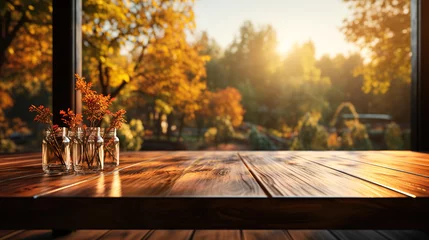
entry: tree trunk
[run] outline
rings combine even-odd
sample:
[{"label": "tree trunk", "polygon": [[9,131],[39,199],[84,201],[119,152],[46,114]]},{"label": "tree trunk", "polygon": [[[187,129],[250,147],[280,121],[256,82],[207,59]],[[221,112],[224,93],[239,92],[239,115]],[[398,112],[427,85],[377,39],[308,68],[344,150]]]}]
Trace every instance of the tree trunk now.
[{"label": "tree trunk", "polygon": [[183,129],[184,125],[185,115],[183,114],[180,119],[179,126],[179,134],[177,140],[177,142],[179,142],[182,136]]},{"label": "tree trunk", "polygon": [[155,122],[156,126],[155,125],[156,130],[156,134],[158,141],[160,138],[162,133],[161,120],[161,113],[158,113],[158,116]]},{"label": "tree trunk", "polygon": [[196,121],[197,131],[197,141],[200,141],[202,136],[202,129],[204,126],[205,121],[203,117],[199,116],[196,116],[195,121]]},{"label": "tree trunk", "polygon": [[173,124],[174,117],[172,113],[168,115],[167,116],[167,122],[168,126],[167,131],[167,140],[169,141],[171,140],[172,132],[171,128]]}]

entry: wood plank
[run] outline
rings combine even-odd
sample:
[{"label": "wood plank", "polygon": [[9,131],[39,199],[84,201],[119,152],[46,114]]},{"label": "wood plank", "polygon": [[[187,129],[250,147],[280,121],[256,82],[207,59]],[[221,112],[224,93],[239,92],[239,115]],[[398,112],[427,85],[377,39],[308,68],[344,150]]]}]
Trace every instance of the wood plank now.
[{"label": "wood plank", "polygon": [[325,230],[288,230],[289,235],[291,236],[293,240],[313,240],[311,239],[318,240],[337,240],[329,231]]},{"label": "wood plank", "polygon": [[110,231],[101,237],[100,240],[114,240],[119,239],[128,240],[141,239],[147,235],[149,231],[150,230],[110,230]]},{"label": "wood plank", "polygon": [[87,182],[48,194],[49,197],[56,196],[73,196],[81,197],[85,196],[92,197],[132,197],[155,196],[166,196],[170,191],[175,182],[194,161],[204,156],[204,153],[181,152],[177,152],[170,155],[141,162],[133,166],[113,173],[109,175],[101,175],[100,177]]},{"label": "wood plank", "polygon": [[41,166],[42,163],[41,156],[37,156],[39,157],[31,158],[25,158],[25,160],[19,161],[10,161],[0,162],[0,167],[5,168],[10,168],[22,166],[35,166],[33,165],[38,164]]},{"label": "wood plank", "polygon": [[338,239],[343,240],[359,240],[363,239],[380,240],[387,240],[387,238],[377,232],[373,230],[334,230],[330,232]]},{"label": "wood plank", "polygon": [[98,239],[101,237],[102,237],[110,231],[107,230],[80,230],[73,232],[70,234],[60,237],[55,238],[55,239],[64,240],[72,240],[76,239],[83,240],[89,240]]},{"label": "wood plank", "polygon": [[8,239],[6,238],[11,237],[20,233],[24,231],[22,230],[0,230],[0,239]]},{"label": "wood plank", "polygon": [[389,239],[392,240],[400,240],[404,239],[413,240],[425,240],[429,239],[429,235],[428,234],[421,231],[411,230],[379,230],[377,232]]},{"label": "wood plank", "polygon": [[[344,152],[335,151],[337,152],[322,152],[318,154],[335,159],[346,159],[366,164],[369,164],[377,166],[405,172],[414,174],[429,178],[429,161],[426,160],[425,162],[416,161],[413,153],[411,151],[409,157],[403,157],[399,156],[393,152],[388,152],[372,151],[368,152],[364,151],[348,152],[350,151]],[[425,156],[429,158],[429,155]]]},{"label": "wood plank", "polygon": [[87,181],[99,178],[101,176],[109,175],[121,169],[125,169],[141,162],[147,161],[150,159],[163,156],[170,153],[154,152],[143,154],[135,153],[129,153],[123,154],[123,160],[120,166],[107,170],[102,174],[74,175],[53,176],[43,175],[34,175],[23,178],[14,179],[9,181],[4,181],[0,182],[0,189],[2,189],[0,196],[5,197],[31,197],[41,195],[73,185],[74,186]]},{"label": "wood plank", "polygon": [[240,155],[251,171],[273,197],[406,197],[404,195],[376,185],[355,178],[315,164],[310,161],[297,157],[295,153],[291,152],[274,152],[270,153],[252,152],[241,152]]},{"label": "wood plank", "polygon": [[243,240],[291,240],[292,238],[283,230],[243,230]]},{"label": "wood plank", "polygon": [[11,240],[15,240],[34,239],[51,239],[53,238],[51,230],[25,230],[27,231],[23,231],[18,234],[6,238],[4,239]]},{"label": "wood plank", "polygon": [[23,161],[27,161],[25,160],[36,158],[36,157],[41,158],[41,152],[37,152],[33,153],[24,153],[6,154],[0,154],[0,164],[9,163],[7,162]]},{"label": "wood plank", "polygon": [[[429,197],[429,179],[427,178],[385,168],[342,159],[327,157],[325,155],[315,152],[308,152],[305,154],[300,154],[299,156],[309,160],[319,165],[331,168],[343,173],[371,182],[402,192],[413,197]],[[287,154],[279,153],[285,157],[287,157]]]},{"label": "wood plank", "polygon": [[1,168],[0,171],[0,182],[8,181],[21,178],[25,178],[29,176],[40,175],[40,176],[44,174],[42,170],[41,164],[39,163],[40,164],[35,164],[28,166],[23,166],[11,168]]},{"label": "wood plank", "polygon": [[[425,229],[429,224],[429,218],[419,218],[415,217],[429,215],[429,198],[304,198],[297,197],[277,198],[236,198],[214,197],[206,198],[174,197],[51,197],[46,196],[37,198],[16,198],[4,197],[0,198],[0,216],[9,216],[5,218],[0,218],[0,227],[7,229],[44,229],[48,228],[61,229],[242,229],[390,229]],[[138,219],[138,221],[129,221],[129,219]]]},{"label": "wood plank", "polygon": [[238,156],[236,152],[213,152],[205,154],[205,156],[193,162],[175,182],[168,194],[170,196],[213,197],[229,197],[248,197],[253,196],[266,197],[266,195]]},{"label": "wood plank", "polygon": [[154,230],[152,233],[144,238],[142,239],[147,240],[145,239],[152,240],[163,240],[167,239],[182,240],[186,240],[191,239],[193,232],[193,230]]},{"label": "wood plank", "polygon": [[240,234],[240,230],[196,230],[194,234],[192,239],[195,240],[222,240],[226,239],[231,240],[240,240],[241,238]]}]

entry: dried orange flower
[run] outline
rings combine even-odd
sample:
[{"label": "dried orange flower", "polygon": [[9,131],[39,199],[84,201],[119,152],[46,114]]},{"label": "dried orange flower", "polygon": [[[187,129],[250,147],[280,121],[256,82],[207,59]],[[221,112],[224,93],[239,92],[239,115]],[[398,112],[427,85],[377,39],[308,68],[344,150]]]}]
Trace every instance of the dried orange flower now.
[{"label": "dried orange flower", "polygon": [[115,129],[113,128],[119,129],[123,126],[121,125],[126,122],[125,117],[126,111],[122,109],[121,109],[114,113],[110,115],[112,115],[112,119],[109,128],[111,129]]},{"label": "dried orange flower", "polygon": [[52,124],[52,120],[51,119],[53,115],[49,108],[45,107],[42,105],[41,105],[38,107],[34,106],[36,105],[32,105],[29,107],[29,111],[31,112],[35,112],[37,113],[34,119],[34,121],[47,124]]},{"label": "dried orange flower", "polygon": [[103,118],[106,114],[110,113],[108,109],[110,106],[112,101],[109,95],[105,96],[102,94],[97,94],[97,92],[91,89],[92,85],[91,83],[86,83],[83,77],[81,77],[76,73],[76,90],[80,90],[82,93],[82,101],[84,104],[84,115],[86,115],[86,119],[90,122],[90,126],[93,127],[98,126]]},{"label": "dried orange flower", "polygon": [[61,119],[69,128],[73,129],[79,126],[82,122],[82,115],[80,114],[75,114],[69,107],[67,111],[67,112],[63,110],[60,111],[61,116],[62,114],[62,119]]}]

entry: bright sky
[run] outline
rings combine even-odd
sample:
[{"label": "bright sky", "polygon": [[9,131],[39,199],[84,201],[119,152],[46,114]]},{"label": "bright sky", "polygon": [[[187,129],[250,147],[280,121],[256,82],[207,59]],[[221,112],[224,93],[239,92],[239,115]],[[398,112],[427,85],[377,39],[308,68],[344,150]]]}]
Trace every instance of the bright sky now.
[{"label": "bright sky", "polygon": [[271,24],[277,32],[278,44],[278,52],[285,53],[292,47],[294,43],[302,43],[311,39],[314,43],[316,47],[316,57],[318,58],[322,55],[327,53],[332,56],[341,53],[347,54],[351,51],[357,51],[357,48],[350,43],[346,42],[344,36],[339,30],[343,19],[350,16],[350,11],[342,0],[196,0],[195,14],[198,31],[207,31],[210,37],[214,38],[222,48],[226,48],[232,41],[235,35],[238,35],[239,29],[243,22],[250,19],[256,26],[267,24]]}]

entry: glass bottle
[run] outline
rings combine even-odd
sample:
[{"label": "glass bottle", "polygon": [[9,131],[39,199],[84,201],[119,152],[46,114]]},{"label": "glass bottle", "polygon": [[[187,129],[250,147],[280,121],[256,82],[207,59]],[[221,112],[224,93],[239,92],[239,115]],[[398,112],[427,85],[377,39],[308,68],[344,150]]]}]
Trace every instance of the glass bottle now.
[{"label": "glass bottle", "polygon": [[91,127],[87,128],[77,128],[74,134],[73,144],[72,151],[74,170],[78,173],[84,174],[88,173],[92,173],[100,171],[104,169],[104,151],[103,147],[104,143],[103,139],[101,136],[99,127]]},{"label": "glass bottle", "polygon": [[119,164],[119,153],[120,149],[119,144],[119,139],[116,134],[117,133],[116,128],[112,128],[114,129],[106,129],[106,132],[104,132],[104,165],[107,166],[118,166]]},{"label": "glass bottle", "polygon": [[59,174],[68,173],[72,171],[72,167],[70,153],[70,141],[67,135],[67,128],[63,127],[57,127],[53,132],[50,130],[46,130],[44,133],[44,137],[42,143],[42,167],[44,172],[48,174]]}]

